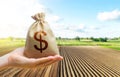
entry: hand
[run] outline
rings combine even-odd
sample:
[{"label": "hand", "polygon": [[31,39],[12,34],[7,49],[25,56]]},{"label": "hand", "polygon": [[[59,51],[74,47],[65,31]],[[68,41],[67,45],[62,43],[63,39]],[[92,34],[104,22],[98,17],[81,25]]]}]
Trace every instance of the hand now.
[{"label": "hand", "polygon": [[23,53],[24,53],[24,48],[19,48],[15,50],[10,53],[7,54],[1,58],[0,59],[5,59],[3,60],[9,59],[3,63],[1,63],[7,66],[11,66],[24,67],[28,67],[43,66],[47,66],[51,64],[59,61],[63,59],[63,57],[58,55],[45,57],[41,58],[31,58],[25,57]]}]

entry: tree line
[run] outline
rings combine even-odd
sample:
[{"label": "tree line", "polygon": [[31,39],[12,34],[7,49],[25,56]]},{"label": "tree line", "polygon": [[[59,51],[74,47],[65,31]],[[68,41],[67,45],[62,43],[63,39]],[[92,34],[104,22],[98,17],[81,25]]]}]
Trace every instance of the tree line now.
[{"label": "tree line", "polygon": [[105,37],[98,37],[100,38],[90,37],[83,38],[78,36],[77,36],[74,38],[66,38],[58,37],[55,39],[60,40],[76,40],[80,41],[85,39],[86,40],[90,40],[96,42],[107,42],[109,40],[119,40],[120,38],[120,37],[109,38]]}]

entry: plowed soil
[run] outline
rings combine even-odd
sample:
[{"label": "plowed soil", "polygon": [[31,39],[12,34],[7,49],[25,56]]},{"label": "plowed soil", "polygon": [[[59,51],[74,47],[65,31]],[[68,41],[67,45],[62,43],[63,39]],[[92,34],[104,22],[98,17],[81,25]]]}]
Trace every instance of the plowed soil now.
[{"label": "plowed soil", "polygon": [[60,52],[60,56],[61,54],[64,58],[63,60],[58,63],[54,63],[53,65],[44,67],[39,67],[39,66],[35,68],[23,68],[13,67],[1,68],[0,71],[0,77],[120,77],[120,51],[112,50],[113,49],[104,48],[96,46],[61,46],[60,48],[59,46]]}]

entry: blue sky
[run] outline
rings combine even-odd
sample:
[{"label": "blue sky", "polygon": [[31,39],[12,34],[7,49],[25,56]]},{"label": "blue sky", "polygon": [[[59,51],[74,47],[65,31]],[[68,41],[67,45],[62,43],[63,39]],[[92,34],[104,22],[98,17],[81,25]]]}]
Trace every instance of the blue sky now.
[{"label": "blue sky", "polygon": [[[6,0],[1,0],[0,3],[0,9],[2,13],[1,12],[0,19],[0,28],[0,33],[1,31],[0,37],[6,37],[10,36],[17,37],[26,37],[27,31],[30,26],[34,21],[30,18],[30,16],[35,14],[35,13],[44,11],[46,14],[46,19],[49,23],[56,37],[68,37],[72,38],[77,36],[84,37],[120,37],[120,29],[119,31],[120,25],[120,0],[16,0],[10,0],[12,1]],[[6,31],[6,27],[9,32],[8,34]],[[8,19],[5,18],[8,17]],[[5,8],[5,12],[4,10]]]},{"label": "blue sky", "polygon": [[[118,0],[49,0],[47,3],[46,1],[48,0],[46,0],[42,2],[46,7],[47,5],[49,9],[53,11],[52,12],[56,14],[61,17],[62,21],[62,23],[66,23],[63,25],[66,26],[70,27],[72,25],[75,27],[81,26],[81,23],[83,26],[84,27],[73,32],[77,33],[74,35],[78,36],[77,35],[81,37],[83,36],[84,37],[92,37],[90,36],[97,37],[116,37],[120,36],[120,29],[119,31],[120,25],[120,21],[119,23],[120,15],[120,7],[119,5],[120,1]],[[109,17],[111,17],[108,15],[106,20],[98,18],[98,14],[100,13],[104,14],[106,12],[111,15],[112,12],[117,10],[117,18],[114,18],[114,16],[111,20]],[[113,13],[112,15],[114,15]]]}]

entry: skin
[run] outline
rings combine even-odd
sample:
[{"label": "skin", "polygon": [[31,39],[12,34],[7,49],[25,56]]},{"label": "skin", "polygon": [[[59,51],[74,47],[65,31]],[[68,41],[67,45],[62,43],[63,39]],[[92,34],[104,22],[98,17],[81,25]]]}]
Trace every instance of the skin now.
[{"label": "skin", "polygon": [[26,69],[26,67],[30,68],[38,66],[42,66],[41,67],[50,65],[63,59],[63,57],[59,55],[51,56],[40,58],[31,58],[25,57],[24,52],[24,48],[22,47],[23,48],[18,48],[11,52],[5,55],[0,57],[0,68],[3,67],[11,66],[20,67],[25,67]]}]

